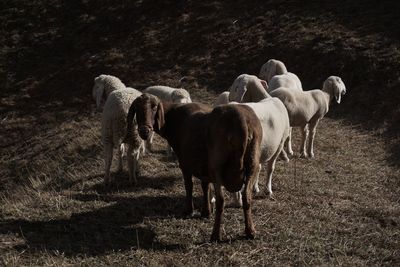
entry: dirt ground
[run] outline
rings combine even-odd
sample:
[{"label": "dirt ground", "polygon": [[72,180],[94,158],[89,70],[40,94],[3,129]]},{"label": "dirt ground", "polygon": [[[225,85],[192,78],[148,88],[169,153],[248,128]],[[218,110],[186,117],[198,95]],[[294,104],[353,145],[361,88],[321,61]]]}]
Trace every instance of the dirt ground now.
[{"label": "dirt ground", "polygon": [[[63,266],[78,265],[91,266],[128,265],[132,266],[296,265],[333,266],[400,265],[400,80],[400,2],[396,1],[278,1],[172,1],[142,0],[138,1],[48,0],[5,0],[0,3],[0,264],[7,266]],[[277,200],[271,201],[262,193],[255,197],[253,212],[257,235],[255,240],[244,240],[243,210],[227,206],[224,216],[224,243],[209,243],[213,219],[185,218],[183,214],[184,194],[183,180],[177,163],[166,156],[164,140],[157,136],[155,151],[140,162],[141,171],[138,186],[129,185],[127,172],[113,173],[117,181],[110,188],[102,185],[104,170],[100,132],[101,113],[96,112],[91,93],[94,77],[103,73],[115,75],[128,85],[140,89],[156,84],[186,87],[194,101],[212,104],[218,93],[228,89],[234,79],[241,73],[258,74],[260,68],[270,57],[282,60],[291,72],[298,74],[305,89],[319,88],[329,75],[341,76],[348,90],[340,105],[332,104],[329,112],[318,127],[315,146],[316,159],[311,160],[299,159],[297,153],[288,164],[278,161],[272,186]],[[201,189],[197,179],[195,186],[196,208],[200,209]],[[294,129],[294,150],[299,151],[300,131]],[[265,192],[265,179],[260,180]]]}]

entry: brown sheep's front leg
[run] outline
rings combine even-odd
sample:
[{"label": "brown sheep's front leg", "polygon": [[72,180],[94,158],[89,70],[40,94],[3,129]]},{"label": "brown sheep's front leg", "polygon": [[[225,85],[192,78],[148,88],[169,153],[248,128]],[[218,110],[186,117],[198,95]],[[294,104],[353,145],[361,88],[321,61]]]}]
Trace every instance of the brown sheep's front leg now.
[{"label": "brown sheep's front leg", "polygon": [[210,183],[205,181],[202,181],[203,199],[203,207],[201,213],[201,217],[206,218],[210,218],[211,211],[210,206]]},{"label": "brown sheep's front leg", "polygon": [[186,207],[184,211],[185,215],[187,215],[191,217],[193,216],[194,209],[193,198],[193,188],[192,173],[183,171],[184,180],[186,193]]},{"label": "brown sheep's front leg", "polygon": [[213,230],[211,237],[211,242],[217,241],[221,241],[222,237],[221,235],[221,231],[222,215],[224,207],[224,198],[221,184],[214,184],[214,186],[216,197],[216,208],[214,225]]}]

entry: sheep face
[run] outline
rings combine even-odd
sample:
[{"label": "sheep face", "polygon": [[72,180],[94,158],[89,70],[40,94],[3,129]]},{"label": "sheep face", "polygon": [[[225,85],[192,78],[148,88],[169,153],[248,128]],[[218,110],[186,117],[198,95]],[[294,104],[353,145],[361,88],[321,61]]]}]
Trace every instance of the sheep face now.
[{"label": "sheep face", "polygon": [[325,81],[323,85],[323,90],[330,94],[331,96],[335,97],[337,103],[340,104],[341,102],[341,96],[345,94],[346,92],[346,88],[344,83],[340,77],[336,76],[329,76]]},{"label": "sheep face", "polygon": [[192,102],[189,94],[185,89],[176,89],[171,95],[171,99],[173,103],[190,103]]},{"label": "sheep face", "polygon": [[164,115],[163,106],[159,98],[155,96],[148,94],[143,94],[134,100],[131,107],[133,107],[136,114],[136,120],[138,125],[138,129],[139,135],[142,139],[147,140],[150,136],[153,130],[159,131],[164,124]]},{"label": "sheep face", "polygon": [[100,76],[94,79],[94,85],[92,91],[92,96],[96,103],[96,107],[98,110],[101,104],[104,99],[104,84]]}]

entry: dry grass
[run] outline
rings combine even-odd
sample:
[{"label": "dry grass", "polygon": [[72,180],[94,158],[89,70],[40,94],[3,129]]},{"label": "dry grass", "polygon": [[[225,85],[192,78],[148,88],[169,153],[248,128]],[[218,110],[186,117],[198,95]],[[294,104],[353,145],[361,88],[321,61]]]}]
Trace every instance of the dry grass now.
[{"label": "dry grass", "polygon": [[[244,1],[229,5],[216,1],[191,2],[115,1],[101,5],[93,1],[65,1],[53,0],[31,1],[18,0],[0,4],[0,23],[3,27],[0,39],[0,84],[5,90],[0,93],[0,264],[8,266],[34,265],[57,266],[83,265],[88,266],[131,265],[139,266],[282,265],[354,266],[377,265],[400,266],[400,180],[398,135],[399,33],[397,28],[389,26],[387,21],[398,22],[395,4],[383,2],[378,8],[369,0],[362,6],[357,2],[319,5],[311,2],[306,9],[301,1]],[[185,218],[182,213],[184,188],[178,164],[165,155],[165,142],[157,136],[155,152],[141,160],[141,173],[138,186],[130,186],[126,172],[115,173],[115,185],[105,188],[102,183],[103,165],[100,138],[100,114],[92,112],[94,105],[89,97],[93,77],[101,72],[115,74],[131,85],[139,88],[156,83],[178,86],[180,77],[185,76],[184,84],[196,102],[212,103],[217,93],[226,89],[237,75],[244,72],[255,73],[265,60],[273,57],[282,59],[292,71],[298,73],[306,88],[318,87],[327,76],[333,74],[342,76],[349,90],[340,106],[334,106],[318,128],[314,160],[292,159],[290,163],[278,162],[273,182],[276,201],[269,200],[262,194],[255,198],[253,211],[258,237],[254,240],[243,240],[244,224],[242,210],[227,206],[224,218],[224,242],[220,244],[209,243],[213,219]],[[195,180],[196,207],[200,207],[200,184]],[[295,152],[299,144],[299,131],[295,130]]]}]

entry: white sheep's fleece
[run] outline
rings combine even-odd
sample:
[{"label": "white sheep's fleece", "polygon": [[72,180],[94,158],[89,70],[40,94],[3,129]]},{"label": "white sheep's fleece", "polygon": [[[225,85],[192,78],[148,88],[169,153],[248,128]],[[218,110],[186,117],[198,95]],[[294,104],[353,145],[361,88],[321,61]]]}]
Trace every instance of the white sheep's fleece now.
[{"label": "white sheep's fleece", "polygon": [[92,91],[92,96],[96,103],[96,107],[99,108],[101,105],[102,100],[106,100],[112,91],[116,90],[123,89],[126,87],[124,83],[118,78],[114,76],[102,74],[103,75],[100,75],[94,79],[94,85]]},{"label": "white sheep's fleece", "polygon": [[[127,145],[132,146],[134,155],[130,155],[127,153],[127,149],[123,143],[123,139],[126,135],[127,121],[127,115],[132,102],[143,93],[135,89],[127,87],[127,88],[122,89],[111,92],[105,103],[102,115],[102,119],[101,130],[103,146],[105,151],[110,151],[111,154],[113,149],[109,150],[106,149],[111,147],[119,150],[120,155],[130,157],[134,157],[136,161],[139,157],[140,149],[144,147],[144,143],[136,134],[132,140],[133,141]],[[106,163],[105,181],[108,181],[109,177],[109,170]],[[136,180],[136,176],[131,169],[128,174]],[[105,155],[105,162],[110,155]],[[120,157],[120,166],[122,166],[122,160]]]},{"label": "white sheep's fleece", "polygon": [[234,81],[230,88],[229,95],[229,101],[244,102],[257,102],[265,98],[269,97],[267,90],[268,86],[266,81],[259,79],[256,75],[240,74]]},{"label": "white sheep's fleece", "polygon": [[277,88],[281,87],[290,88],[290,89],[302,91],[302,85],[300,80],[296,74],[290,72],[286,72],[288,73],[273,76],[271,80],[269,82],[269,86],[268,91],[269,93]]},{"label": "white sheep's fleece", "polygon": [[229,91],[225,91],[223,92],[218,96],[213,105],[213,107],[215,107],[219,105],[228,104],[229,102]]},{"label": "white sheep's fleece", "polygon": [[163,100],[168,101],[175,103],[191,103],[192,101],[188,92],[188,91],[182,88],[175,88],[167,86],[157,85],[155,86],[151,86],[146,88],[143,92],[144,93],[148,93],[156,96]]}]

